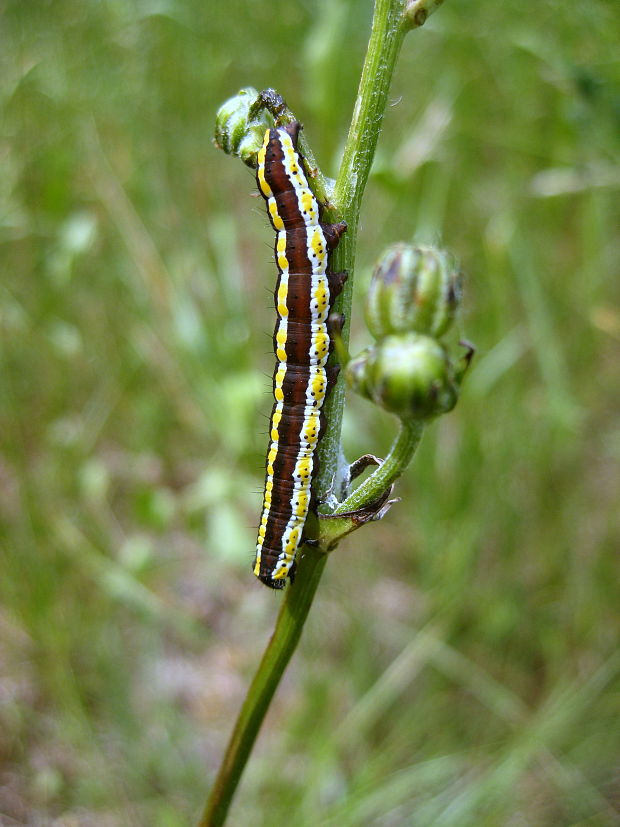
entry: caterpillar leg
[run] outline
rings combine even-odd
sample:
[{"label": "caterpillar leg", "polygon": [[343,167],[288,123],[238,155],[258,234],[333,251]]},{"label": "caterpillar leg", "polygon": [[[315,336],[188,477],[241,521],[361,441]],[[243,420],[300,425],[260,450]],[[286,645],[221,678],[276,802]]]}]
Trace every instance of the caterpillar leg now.
[{"label": "caterpillar leg", "polygon": [[258,579],[264,584],[269,587],[273,589],[280,590],[284,588],[286,584],[286,580],[281,579],[277,580],[268,575],[258,575]]},{"label": "caterpillar leg", "polygon": [[330,298],[332,299],[338,296],[341,292],[348,277],[348,270],[335,273],[327,273],[328,284],[330,291]]},{"label": "caterpillar leg", "polygon": [[339,222],[331,224],[323,223],[321,221],[321,226],[326,240],[328,251],[332,251],[338,244],[341,237],[347,230],[347,224],[344,222]]}]

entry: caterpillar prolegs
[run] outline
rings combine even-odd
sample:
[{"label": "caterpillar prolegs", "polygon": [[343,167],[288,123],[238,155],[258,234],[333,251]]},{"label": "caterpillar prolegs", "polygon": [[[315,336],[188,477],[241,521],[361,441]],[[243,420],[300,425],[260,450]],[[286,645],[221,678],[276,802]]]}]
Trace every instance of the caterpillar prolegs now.
[{"label": "caterpillar prolegs", "polygon": [[328,255],[337,245],[346,228],[345,223],[327,224],[321,222],[321,207],[309,187],[297,145],[300,123],[294,122],[285,126],[268,129],[258,156],[257,181],[259,189],[266,201],[269,219],[276,233],[274,251],[278,274],[274,298],[277,316],[273,337],[276,364],[273,376],[274,403],[270,419],[270,441],[267,455],[263,506],[258,534],[254,571],[261,581],[272,588],[283,588],[287,577],[293,577],[295,553],[300,543],[311,502],[311,483],[317,469],[316,449],[324,428],[323,402],[336,380],[339,368],[326,365],[333,345],[326,323],[334,300],[342,289],[347,273],[328,273]]}]

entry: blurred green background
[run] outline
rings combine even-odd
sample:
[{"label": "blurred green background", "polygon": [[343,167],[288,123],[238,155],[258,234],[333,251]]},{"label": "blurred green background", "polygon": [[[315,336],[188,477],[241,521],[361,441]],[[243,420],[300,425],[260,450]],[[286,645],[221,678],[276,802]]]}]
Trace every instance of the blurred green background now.
[{"label": "blurred green background", "polygon": [[[325,172],[334,174],[351,113],[370,23],[371,0],[230,0],[223,4],[188,0],[6,0],[0,17],[1,334],[0,822],[32,825],[186,825],[196,819],[278,609],[279,597],[260,586],[250,572],[260,500],[272,361],[272,236],[249,170],[212,147],[215,109],[241,86],[276,86],[296,112]],[[361,219],[352,349],[369,343],[361,321],[363,294],[376,255],[396,239],[440,242],[458,255],[468,279],[459,332],[477,343],[478,354],[458,408],[429,428],[414,464],[397,488],[402,499],[385,520],[346,540],[330,561],[298,652],[275,700],[232,810],[230,825],[620,825],[620,475],[620,234],[620,8],[616,0],[517,2],[449,0],[424,28],[406,39]],[[343,436],[348,457],[388,449],[396,423],[364,401],[350,398]]]}]

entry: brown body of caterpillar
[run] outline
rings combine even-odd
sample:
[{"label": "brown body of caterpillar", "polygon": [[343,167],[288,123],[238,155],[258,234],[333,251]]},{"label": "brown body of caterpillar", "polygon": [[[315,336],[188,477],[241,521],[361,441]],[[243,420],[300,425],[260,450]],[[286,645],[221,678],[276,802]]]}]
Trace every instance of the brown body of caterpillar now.
[{"label": "brown body of caterpillar", "polygon": [[276,362],[273,379],[275,400],[270,419],[270,443],[267,454],[265,490],[253,572],[270,588],[283,588],[287,578],[293,579],[295,553],[300,542],[311,499],[311,483],[318,470],[316,448],[326,425],[321,410],[325,398],[335,383],[340,368],[326,365],[333,346],[327,323],[333,301],[342,289],[347,273],[327,273],[328,255],[336,246],[346,227],[345,223],[327,224],[320,222],[320,206],[309,188],[297,144],[300,125],[296,123],[268,130],[258,157],[257,180],[260,191],[266,201],[269,218],[276,233],[274,252],[278,271],[275,299],[277,318],[273,337]]}]

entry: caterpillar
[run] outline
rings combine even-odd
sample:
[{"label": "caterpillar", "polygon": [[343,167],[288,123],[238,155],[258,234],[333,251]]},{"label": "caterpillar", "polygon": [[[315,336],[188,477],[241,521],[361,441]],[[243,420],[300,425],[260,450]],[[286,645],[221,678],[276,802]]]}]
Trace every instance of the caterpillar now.
[{"label": "caterpillar", "polygon": [[[309,187],[304,170],[304,159],[298,149],[299,122],[293,122],[284,126],[267,129],[257,160],[257,185],[266,202],[269,219],[276,233],[274,251],[278,274],[274,297],[277,316],[273,337],[276,362],[273,377],[274,403],[270,418],[263,502],[253,572],[267,587],[283,589],[287,578],[294,579],[295,558],[311,503],[311,485],[318,468],[316,449],[326,426],[321,407],[337,378],[339,366],[326,366],[333,344],[328,327],[328,318],[334,299],[341,292],[347,273],[328,273],[328,255],[337,245],[346,228],[345,222],[330,224],[321,222],[321,207]],[[343,316],[336,323],[342,328]]]}]

